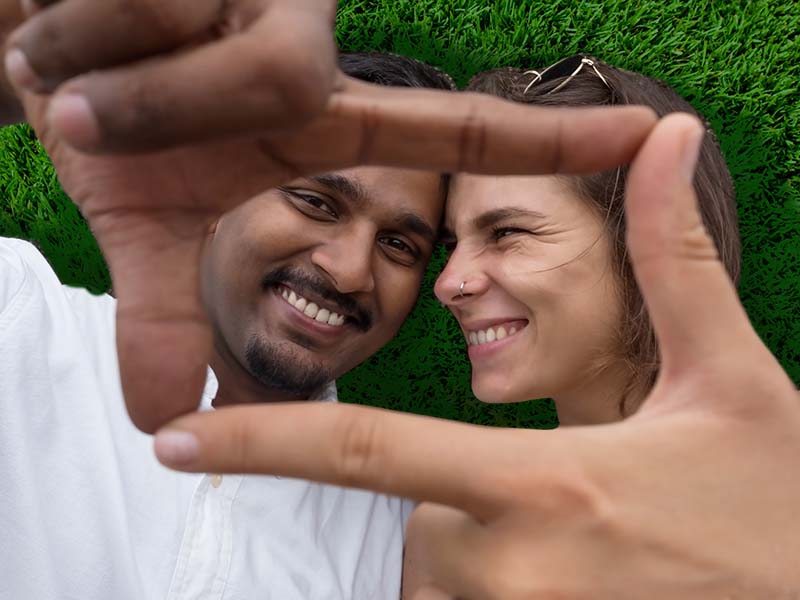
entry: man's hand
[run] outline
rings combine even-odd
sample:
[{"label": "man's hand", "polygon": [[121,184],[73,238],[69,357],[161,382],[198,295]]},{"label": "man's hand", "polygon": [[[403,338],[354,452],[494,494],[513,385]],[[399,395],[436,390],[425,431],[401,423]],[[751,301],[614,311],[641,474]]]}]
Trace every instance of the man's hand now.
[{"label": "man's hand", "polygon": [[17,87],[40,93],[54,93],[48,115],[53,132],[75,148],[93,152],[159,150],[185,142],[213,139],[256,129],[295,126],[320,115],[336,82],[336,49],[333,36],[336,0],[87,0],[27,0],[29,19],[8,38],[6,64],[9,77]]},{"label": "man's hand", "polygon": [[796,389],[753,330],[698,215],[691,179],[699,124],[691,117],[673,114],[656,126],[631,168],[627,197],[628,243],[635,271],[658,335],[663,358],[659,380],[640,412],[619,424],[545,431],[491,429],[346,405],[288,405],[264,407],[234,407],[180,418],[156,435],[156,450],[163,463],[185,471],[270,473],[368,489],[423,501],[409,524],[409,543],[423,552],[412,597],[481,599],[582,598],[624,600],[792,599],[800,597],[800,521],[800,477],[796,477],[800,443],[800,400]]},{"label": "man's hand", "polygon": [[[52,159],[64,189],[79,206],[90,225],[108,262],[118,300],[117,339],[123,388],[128,409],[136,426],[149,433],[173,418],[197,408],[211,351],[211,331],[200,297],[199,259],[209,224],[226,211],[272,187],[302,175],[366,164],[380,164],[447,171],[506,172],[514,173],[597,170],[630,160],[656,120],[651,111],[641,108],[587,111],[534,109],[484,96],[373,86],[348,78],[336,71],[334,89],[320,115],[301,125],[289,118],[280,128],[252,129],[251,133],[151,154],[112,157],[83,154],[66,144],[50,118],[54,98],[23,92],[26,114]],[[188,115],[193,105],[192,95],[173,97],[169,87],[162,94],[152,90],[154,103],[171,96]],[[176,74],[178,84],[192,86],[199,80],[189,72]],[[64,0],[48,10],[70,5],[71,0]]]}]

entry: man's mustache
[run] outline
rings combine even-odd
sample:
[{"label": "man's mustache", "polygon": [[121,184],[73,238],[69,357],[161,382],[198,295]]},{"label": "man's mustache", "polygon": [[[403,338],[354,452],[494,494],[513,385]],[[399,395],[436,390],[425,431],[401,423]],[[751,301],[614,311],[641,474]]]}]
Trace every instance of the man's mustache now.
[{"label": "man's mustache", "polygon": [[306,291],[308,295],[315,294],[336,308],[339,313],[348,316],[353,324],[362,332],[366,332],[372,327],[373,321],[371,313],[350,296],[341,293],[334,289],[321,277],[307,273],[297,268],[288,266],[283,266],[275,269],[266,274],[262,280],[262,286],[264,290],[282,284],[292,288],[302,296]]}]

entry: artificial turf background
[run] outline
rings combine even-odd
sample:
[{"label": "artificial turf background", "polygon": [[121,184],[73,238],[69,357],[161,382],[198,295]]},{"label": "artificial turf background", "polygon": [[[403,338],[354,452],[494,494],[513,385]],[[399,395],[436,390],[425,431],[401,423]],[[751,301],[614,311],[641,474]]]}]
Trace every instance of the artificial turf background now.
[{"label": "artificial turf background", "polygon": [[[477,71],[502,66],[543,67],[576,52],[590,53],[614,65],[663,79],[696,106],[710,121],[719,138],[736,183],[744,257],[740,295],[756,329],[796,383],[800,386],[800,191],[800,6],[795,2],[768,0],[707,0],[703,2],[606,0],[587,1],[477,0],[341,0],[336,38],[343,50],[387,50],[425,60],[449,72],[462,85]],[[469,391],[469,372],[461,334],[432,297],[431,284],[443,260],[438,256],[429,272],[418,306],[396,340],[370,361],[340,381],[341,399],[468,421],[506,426],[555,427],[555,412],[547,401],[501,406],[484,406]],[[47,158],[28,128],[21,126],[0,130],[0,235],[35,239],[65,284],[84,286],[97,293],[107,289],[110,283],[103,260],[78,212],[61,190]]]}]

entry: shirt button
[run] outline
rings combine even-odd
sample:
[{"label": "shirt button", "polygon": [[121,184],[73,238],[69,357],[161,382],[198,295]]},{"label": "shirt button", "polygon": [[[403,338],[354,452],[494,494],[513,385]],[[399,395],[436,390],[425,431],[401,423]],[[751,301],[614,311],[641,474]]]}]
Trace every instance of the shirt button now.
[{"label": "shirt button", "polygon": [[223,477],[221,474],[214,474],[210,476],[210,478],[212,487],[217,488],[219,488],[222,483]]}]

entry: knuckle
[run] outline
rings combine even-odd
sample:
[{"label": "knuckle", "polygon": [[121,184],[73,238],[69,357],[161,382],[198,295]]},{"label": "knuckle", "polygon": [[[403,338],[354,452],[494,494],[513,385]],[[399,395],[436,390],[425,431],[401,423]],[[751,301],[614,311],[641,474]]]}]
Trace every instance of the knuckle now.
[{"label": "knuckle", "polygon": [[139,30],[143,25],[148,27],[152,35],[169,40],[176,39],[182,39],[193,32],[197,25],[195,15],[201,14],[202,6],[206,6],[210,2],[199,2],[191,11],[183,11],[175,10],[176,3],[164,2],[160,0],[119,0],[118,5],[118,15],[122,21],[127,22]]},{"label": "knuckle", "polygon": [[168,117],[168,108],[165,104],[165,95],[152,92],[159,87],[158,81],[142,76],[132,76],[118,80],[113,93],[114,97],[125,98],[125,102],[120,104],[117,110],[111,112],[101,109],[97,110],[102,130],[108,137],[113,139],[134,136],[145,140],[150,135],[163,134],[170,124]]},{"label": "knuckle", "polygon": [[566,144],[565,135],[565,121],[568,117],[566,112],[562,110],[552,111],[552,122],[553,130],[551,135],[547,136],[540,140],[541,146],[543,171],[549,173],[560,173],[564,171],[566,167],[565,162],[565,155],[564,148]]},{"label": "knuckle", "polygon": [[69,36],[65,36],[62,23],[53,15],[46,13],[33,19],[23,26],[22,33],[15,36],[8,44],[19,47],[25,55],[32,69],[42,81],[39,91],[43,92],[52,90],[67,76],[76,70],[76,66],[73,57],[74,49],[69,42]]},{"label": "knuckle", "polygon": [[354,485],[370,475],[380,463],[381,457],[381,446],[378,420],[374,416],[367,414],[351,415],[348,411],[338,424],[338,434],[337,439],[341,440],[334,458],[335,463],[334,467],[339,479],[345,486]]},{"label": "knuckle", "polygon": [[259,434],[258,429],[258,421],[255,419],[241,418],[234,421],[234,425],[228,431],[228,448],[223,449],[222,455],[229,457],[231,465],[244,472],[249,472],[254,471],[256,465],[254,461],[255,456],[251,449],[251,441],[257,439]]},{"label": "knuckle", "polygon": [[475,97],[467,104],[467,113],[461,124],[459,134],[459,149],[458,172],[469,170],[479,169],[486,164],[487,138],[488,125],[485,118],[488,103],[485,98]]},{"label": "knuckle", "polygon": [[248,52],[250,64],[245,85],[251,90],[263,90],[276,99],[280,105],[282,121],[290,125],[298,125],[307,122],[321,113],[333,88],[334,76],[334,68],[324,59],[297,40],[280,36],[272,39],[265,45],[261,39],[253,39]]}]

